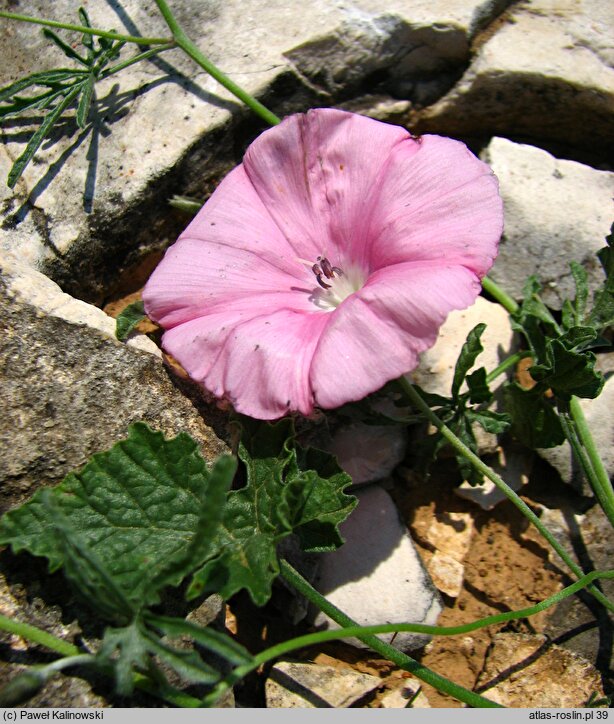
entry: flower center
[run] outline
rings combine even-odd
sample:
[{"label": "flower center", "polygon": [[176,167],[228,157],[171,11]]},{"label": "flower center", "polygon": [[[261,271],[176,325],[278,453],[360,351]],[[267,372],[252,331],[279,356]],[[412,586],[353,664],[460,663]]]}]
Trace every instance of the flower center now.
[{"label": "flower center", "polygon": [[351,265],[345,266],[345,270],[331,264],[325,256],[318,256],[315,264],[300,260],[304,263],[308,263],[321,289],[315,289],[310,299],[316,306],[327,311],[332,311],[348,297],[355,292],[362,288],[366,280],[366,276],[362,270]]}]

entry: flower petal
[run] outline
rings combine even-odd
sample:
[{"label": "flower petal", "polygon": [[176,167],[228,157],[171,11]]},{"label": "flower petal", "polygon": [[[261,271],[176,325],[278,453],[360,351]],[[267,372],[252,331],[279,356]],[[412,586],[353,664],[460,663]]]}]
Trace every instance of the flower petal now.
[{"label": "flower petal", "polygon": [[294,411],[307,415],[313,411],[313,396],[309,381],[309,371],[313,354],[329,316],[323,313],[307,314],[286,310],[253,317],[253,309],[251,318],[245,318],[248,312],[233,314],[221,313],[194,320],[167,332],[164,336],[164,347],[181,362],[191,377],[202,384],[217,397],[225,398],[232,402],[236,410],[260,419],[275,419]]},{"label": "flower petal", "polygon": [[418,153],[413,145],[401,144],[395,147],[381,184],[377,205],[371,219],[370,233],[372,240],[370,255],[371,269],[379,269],[389,265],[411,260],[440,260],[445,263],[461,264],[482,277],[492,266],[503,225],[502,201],[498,193],[498,183],[490,168],[478,159],[461,143],[451,139],[428,135],[421,138]]},{"label": "flower petal", "polygon": [[306,114],[290,116],[278,126],[264,133],[249,147],[244,159],[245,168],[261,199],[292,246],[306,258],[315,260],[319,254],[327,254],[333,264],[342,264],[349,259],[360,264],[368,226],[365,222],[382,173],[393,148],[402,141],[412,139],[404,129],[358,115],[334,109],[315,109]]},{"label": "flower petal", "polygon": [[260,200],[241,166],[230,173],[173,246],[169,249],[144,289],[143,298],[147,315],[167,328],[216,311],[221,306],[227,308],[233,302],[246,296],[268,295],[262,302],[267,310],[273,308],[312,309],[308,298],[315,285],[313,274],[298,261],[294,252]]},{"label": "flower petal", "polygon": [[420,354],[434,344],[439,328],[451,310],[464,308],[472,304],[481,289],[477,276],[462,266],[448,266],[440,263],[416,262],[400,264],[375,272],[361,290],[344,301],[334,313],[321,338],[313,359],[311,371],[311,383],[317,404],[324,408],[335,408],[349,401],[358,400],[380,388],[387,382],[415,368]]}]

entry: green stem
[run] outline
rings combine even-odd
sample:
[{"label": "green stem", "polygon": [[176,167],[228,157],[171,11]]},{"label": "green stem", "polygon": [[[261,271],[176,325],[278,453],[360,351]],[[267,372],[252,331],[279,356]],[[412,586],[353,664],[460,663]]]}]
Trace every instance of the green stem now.
[{"label": "green stem", "polygon": [[504,360],[491,372],[486,377],[486,383],[491,384],[498,376],[502,374],[510,368],[515,366],[519,361],[527,357],[531,356],[531,352],[527,351],[520,351],[511,355]]},{"label": "green stem", "polygon": [[[43,630],[29,624],[19,622],[0,614],[0,630],[16,635],[54,651],[64,657],[69,657],[55,662],[51,665],[59,669],[72,664],[76,662],[76,657],[85,656],[78,647]],[[180,691],[172,689],[161,691],[159,684],[136,672],[133,676],[134,685],[138,688],[177,706],[194,708],[201,705],[200,700]],[[62,661],[70,661],[64,665]]]},{"label": "green stem", "polygon": [[518,610],[493,615],[462,625],[447,627],[419,624],[388,624],[369,626],[354,626],[303,635],[273,646],[254,656],[250,663],[237,667],[207,698],[207,703],[213,703],[226,690],[243,677],[265,664],[298,649],[321,644],[330,641],[361,636],[401,632],[420,633],[432,635],[452,636],[465,634],[488,626],[526,618],[534,615],[556,604],[579,591],[597,579],[614,579],[614,570],[608,571],[593,571],[564,589],[533,606]]},{"label": "green stem", "polygon": [[488,293],[511,314],[515,314],[519,309],[518,304],[489,277],[485,276],[482,280],[482,287]]},{"label": "green stem", "polygon": [[280,124],[280,119],[252,96],[235,83],[209,60],[201,52],[188,37],[173,15],[165,0],[154,0],[169,27],[176,43],[179,47],[218,82],[270,125]]},{"label": "green stem", "polygon": [[[537,516],[507,484],[457,437],[437,416],[429,407],[411,383],[402,376],[399,381],[405,393],[414,406],[422,412],[426,417],[439,431],[452,447],[469,461],[477,471],[493,482],[503,493],[539,531],[577,578],[583,577],[585,572],[575,563],[546,527],[542,523]],[[614,611],[614,605],[596,586],[592,585],[586,588],[601,603],[611,611]]]},{"label": "green stem", "polygon": [[573,396],[569,404],[569,411],[579,440],[583,447],[584,454],[578,456],[581,464],[594,492],[611,524],[614,526],[614,491],[610,480],[597,449],[578,398]]},{"label": "green stem", "polygon": [[150,58],[169,49],[176,47],[175,42],[170,42],[163,45],[159,45],[146,51],[140,53],[105,70],[100,74],[99,79],[103,79],[108,77],[136,63]]},{"label": "green stem", "polygon": [[132,36],[90,27],[45,19],[4,11],[0,11],[0,17],[41,25],[46,27],[50,27],[74,31],[94,36],[107,38],[108,39],[134,43],[142,45],[156,45],[169,44],[170,38],[148,37]]},{"label": "green stem", "polygon": [[82,653],[79,648],[72,644],[54,636],[34,626],[25,623],[19,622],[0,614],[0,629],[46,647],[47,648],[65,657],[69,657],[78,655]]},{"label": "green stem", "polygon": [[[410,672],[427,683],[473,707],[499,707],[499,705],[445,678],[373,635],[359,635],[360,640],[401,668]],[[281,574],[287,582],[340,626],[353,628],[358,625],[354,621],[315,590],[287,561],[282,559],[280,563]]]}]

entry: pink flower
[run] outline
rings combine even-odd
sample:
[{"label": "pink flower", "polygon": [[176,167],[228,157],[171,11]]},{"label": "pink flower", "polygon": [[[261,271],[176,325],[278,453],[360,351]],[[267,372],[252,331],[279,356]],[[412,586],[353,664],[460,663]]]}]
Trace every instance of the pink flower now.
[{"label": "pink flower", "polygon": [[480,280],[492,266],[502,228],[502,204],[495,175],[460,142],[432,135],[414,139],[404,129],[338,110],[319,109],[286,118],[281,124],[263,133],[247,150],[242,164],[230,172],[153,273],[143,294],[147,314],[166,329],[162,346],[184,366],[190,376],[218,397],[228,399],[238,411],[259,419],[274,419],[294,411],[307,415],[316,407],[333,408],[361,398],[417,366],[420,354],[435,343],[439,328],[450,311],[471,305],[480,291]]}]

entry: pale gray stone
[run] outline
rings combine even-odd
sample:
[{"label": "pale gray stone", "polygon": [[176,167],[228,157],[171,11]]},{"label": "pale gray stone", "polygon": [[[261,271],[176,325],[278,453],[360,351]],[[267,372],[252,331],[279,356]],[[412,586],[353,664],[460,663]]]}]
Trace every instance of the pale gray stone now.
[{"label": "pale gray stone", "polygon": [[69,472],[82,466],[93,453],[107,449],[124,436],[130,423],[141,420],[171,437],[185,430],[197,440],[206,459],[211,461],[228,449],[202,418],[197,407],[205,403],[193,394],[195,404],[178,390],[158,357],[149,352],[122,344],[113,337],[114,322],[100,311],[82,302],[71,301],[49,280],[35,272],[27,274],[11,260],[0,259],[0,318],[4,335],[0,355],[2,369],[3,413],[0,423],[2,510],[22,501],[41,485],[58,483]]},{"label": "pale gray stone", "polygon": [[604,696],[600,674],[587,660],[550,642],[546,636],[515,633],[499,633],[494,636],[493,642],[487,654],[485,666],[478,679],[476,690],[486,697],[506,707],[551,708],[580,708],[585,706],[591,695]]},{"label": "pale gray stone", "polygon": [[[478,297],[473,305],[467,309],[451,312],[441,328],[435,345],[422,354],[419,367],[409,375],[412,381],[418,384],[428,392],[449,397],[453,379],[455,366],[462,347],[470,331],[478,324],[484,322],[487,326],[481,338],[484,351],[477,357],[474,368],[485,367],[489,373],[515,350],[513,333],[507,312],[498,304],[490,302],[482,297]],[[503,374],[492,387],[495,389],[506,380]]]},{"label": "pale gray stone", "polygon": [[[614,667],[614,654],[608,642],[611,628],[611,618],[608,611],[596,602],[587,591],[565,599],[559,603],[548,618],[545,633],[561,646],[581,655],[601,670]],[[614,529],[598,504],[582,515],[566,506],[559,509],[545,509],[539,518],[573,559],[585,570],[607,570],[612,568],[612,552],[614,548]],[[612,601],[614,595],[614,580],[601,580],[598,584],[605,595]],[[549,556],[551,563],[566,570],[556,553],[550,549]]]},{"label": "pale gray stone", "polygon": [[273,666],[265,684],[266,708],[347,708],[355,704],[382,685],[382,680],[374,676],[345,668],[328,666],[307,662],[279,661]]},{"label": "pale gray stone", "polygon": [[327,447],[328,451],[335,455],[339,464],[352,478],[352,484],[362,484],[374,482],[386,478],[403,459],[406,453],[407,441],[407,433],[404,428],[391,425],[387,426],[368,425],[363,423],[353,423],[341,427],[333,434],[331,442]]},{"label": "pale gray stone", "polygon": [[[116,282],[120,271],[131,267],[147,250],[164,247],[175,238],[185,221],[168,212],[167,200],[174,192],[204,198],[239,159],[244,146],[264,125],[177,48],[152,61],[138,64],[102,82],[97,89],[98,104],[85,130],[76,132],[71,120],[57,129],[36,156],[13,192],[2,185],[0,197],[4,218],[0,231],[0,246],[17,250],[21,258],[48,274],[67,291],[88,301],[100,302]],[[433,96],[446,90],[468,62],[469,45],[476,32],[496,16],[508,0],[465,0],[407,3],[400,0],[341,2],[238,1],[195,3],[177,0],[172,7],[193,41],[219,67],[253,95],[263,98],[279,116],[354,96],[375,72],[387,80],[397,97]],[[0,86],[38,69],[68,65],[65,56],[41,37],[40,27],[3,20],[3,63],[0,72]],[[150,5],[131,0],[120,3],[95,0],[86,5],[93,25],[150,36],[169,36],[162,17]],[[0,176],[5,178],[12,163],[24,149],[27,126],[11,121],[4,132],[5,147],[0,149]],[[75,4],[66,1],[29,0],[23,13],[76,22]],[[10,0],[1,0],[0,7],[13,8]],[[80,40],[77,33],[67,36],[69,42]]]},{"label": "pale gray stone", "polygon": [[573,161],[557,159],[547,152],[529,145],[517,144],[502,138],[494,138],[485,151],[484,158],[491,166],[499,180],[505,215],[505,226],[496,261],[490,275],[512,297],[521,298],[524,284],[531,274],[537,275],[543,285],[542,299],[550,306],[559,310],[565,298],[574,299],[575,287],[569,265],[570,261],[581,263],[587,269],[590,287],[597,288],[603,283],[603,270],[594,252],[603,247],[612,222],[614,183],[614,173],[600,171]]},{"label": "pale gray stone", "polygon": [[[452,312],[441,327],[437,340],[434,346],[422,354],[419,367],[408,375],[409,381],[416,383],[426,391],[446,397],[450,396],[455,366],[462,348],[470,331],[480,322],[487,325],[481,339],[484,350],[477,358],[473,370],[484,366],[488,374],[493,371],[503,360],[516,351],[517,345],[507,312],[498,304],[490,302],[482,297],[478,297],[475,303],[467,309]],[[484,431],[482,427],[476,424],[473,428],[480,453],[496,453],[498,448],[496,435]],[[501,375],[491,384],[497,402],[499,389],[507,379],[507,375]],[[462,391],[467,390],[464,384]]]},{"label": "pale gray stone", "polygon": [[510,137],[539,139],[545,143],[560,142],[565,150],[571,145],[602,156],[614,152],[611,129],[614,116],[614,5],[600,0],[530,0],[511,7],[494,33],[486,33],[475,58],[461,80],[445,97],[422,113],[417,127],[420,132],[431,131],[452,135],[505,135]]},{"label": "pale gray stone", "polygon": [[[314,585],[318,591],[360,625],[371,625],[398,622],[435,624],[441,610],[440,598],[425,569],[406,527],[401,521],[397,510],[390,496],[379,486],[371,486],[358,490],[359,505],[341,526],[341,532],[346,542],[340,549],[323,555]],[[425,646],[430,636],[401,632],[396,634],[384,634],[379,637],[389,642],[394,638],[394,646],[406,651]],[[323,612],[311,612],[315,626],[338,628]],[[351,639],[349,643],[364,647],[357,639]]]}]

